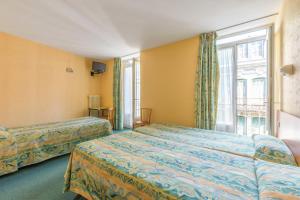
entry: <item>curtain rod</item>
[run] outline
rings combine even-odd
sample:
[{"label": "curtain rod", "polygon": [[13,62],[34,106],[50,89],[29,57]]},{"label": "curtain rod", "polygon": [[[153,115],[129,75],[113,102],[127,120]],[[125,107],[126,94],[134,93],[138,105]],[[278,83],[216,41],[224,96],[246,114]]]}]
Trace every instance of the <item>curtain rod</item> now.
[{"label": "curtain rod", "polygon": [[259,20],[274,16],[278,15],[278,13],[274,13],[274,14],[269,15],[255,19],[244,22],[234,25],[226,27],[216,30],[217,32],[231,28],[243,25],[249,23],[256,21],[260,21]]}]

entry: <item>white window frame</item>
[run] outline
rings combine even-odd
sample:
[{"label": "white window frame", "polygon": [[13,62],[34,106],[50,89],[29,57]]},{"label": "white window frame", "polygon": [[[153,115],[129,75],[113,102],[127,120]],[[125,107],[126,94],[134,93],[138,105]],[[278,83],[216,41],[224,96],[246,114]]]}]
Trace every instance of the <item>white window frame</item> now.
[{"label": "white window frame", "polygon": [[[266,128],[272,136],[274,132],[274,128],[272,125],[274,121],[273,104],[272,106],[273,94],[273,53],[274,55],[273,49],[274,39],[273,41],[274,26],[272,23],[267,25],[249,29],[242,31],[226,35],[220,37],[217,39],[222,39],[232,37],[239,35],[264,29],[267,29],[269,38],[267,41],[267,64],[268,68],[267,70],[268,98],[267,111]],[[233,48],[234,55],[233,80],[233,86],[236,87],[237,85],[237,50],[237,46],[240,44],[258,41],[266,38],[263,36],[260,36],[251,38],[239,40],[231,42],[224,44],[217,45],[217,49],[219,50],[227,48]],[[234,132],[238,131],[237,130],[237,92],[234,88],[233,92],[234,120],[233,118],[234,128]]]}]

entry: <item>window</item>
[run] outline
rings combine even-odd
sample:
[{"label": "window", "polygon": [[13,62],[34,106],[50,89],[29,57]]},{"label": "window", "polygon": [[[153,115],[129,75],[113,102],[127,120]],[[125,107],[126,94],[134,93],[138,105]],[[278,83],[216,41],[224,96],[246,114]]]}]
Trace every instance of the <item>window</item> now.
[{"label": "window", "polygon": [[260,59],[264,59],[265,57],[266,45],[265,40],[261,40],[253,42],[240,44],[238,46],[238,61],[251,61]]},{"label": "window", "polygon": [[255,99],[255,103],[258,105],[264,105],[265,102],[267,98],[267,89],[266,78],[254,78],[252,81],[253,89],[252,93],[255,93],[255,95],[257,99]]},{"label": "window", "polygon": [[132,128],[133,122],[135,120],[139,118],[140,116],[140,66],[139,55],[134,55],[122,59],[123,81],[123,109],[124,117],[123,115],[124,121],[124,127],[127,128]]},{"label": "window", "polygon": [[248,59],[249,55],[248,54],[248,44],[242,44],[238,46],[238,60],[244,60]]},{"label": "window", "polygon": [[269,66],[268,49],[270,29],[266,28],[259,30],[251,31],[224,38],[217,41],[218,47],[218,53],[220,69],[220,78],[217,121],[217,130],[233,132],[244,135],[261,134],[268,134],[270,125],[268,124],[270,116],[269,108],[270,106],[268,95],[269,88],[268,75]]}]

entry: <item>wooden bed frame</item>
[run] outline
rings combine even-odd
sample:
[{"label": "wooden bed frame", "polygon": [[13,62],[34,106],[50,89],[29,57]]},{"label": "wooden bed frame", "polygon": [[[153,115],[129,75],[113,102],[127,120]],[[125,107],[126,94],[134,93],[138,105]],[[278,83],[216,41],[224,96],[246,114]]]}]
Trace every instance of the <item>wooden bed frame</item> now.
[{"label": "wooden bed frame", "polygon": [[300,118],[282,111],[278,111],[277,118],[277,137],[281,139],[285,142],[292,152],[293,154],[296,159],[298,166],[300,166]]}]

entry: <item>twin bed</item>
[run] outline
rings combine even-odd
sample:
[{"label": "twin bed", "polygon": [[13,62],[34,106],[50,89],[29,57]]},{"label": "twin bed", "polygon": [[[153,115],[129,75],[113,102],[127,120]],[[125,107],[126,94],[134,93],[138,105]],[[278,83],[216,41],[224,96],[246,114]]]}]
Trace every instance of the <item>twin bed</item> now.
[{"label": "twin bed", "polygon": [[109,135],[112,131],[109,121],[92,117],[85,117],[66,121],[35,125],[16,128],[8,128],[10,129],[2,128],[0,130],[0,176],[6,174],[14,172],[18,170],[18,168],[37,163],[51,158],[65,154],[70,153],[72,150],[78,143]]},{"label": "twin bed", "polygon": [[255,136],[251,138],[225,133],[168,125],[154,124],[150,126],[137,128],[135,130],[82,143],[75,148],[71,155],[65,177],[65,191],[70,190],[88,199],[300,199],[300,169],[292,152],[282,140],[269,136]]}]

